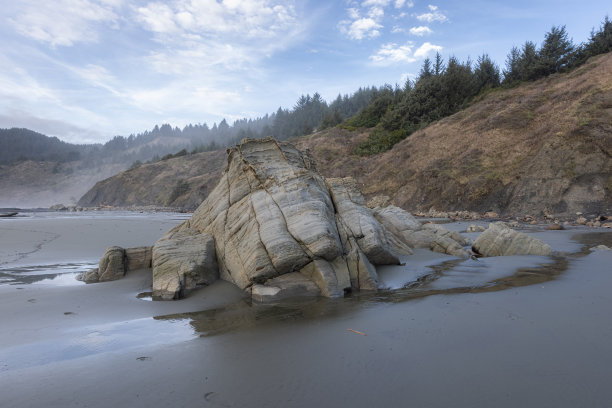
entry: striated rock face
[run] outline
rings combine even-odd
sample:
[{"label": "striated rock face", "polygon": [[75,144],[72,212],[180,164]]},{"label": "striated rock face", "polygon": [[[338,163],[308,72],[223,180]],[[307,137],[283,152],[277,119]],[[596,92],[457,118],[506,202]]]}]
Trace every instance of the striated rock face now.
[{"label": "striated rock face", "polygon": [[422,225],[416,218],[406,211],[398,207],[392,206],[382,208],[373,208],[374,215],[386,229],[396,237],[400,242],[413,248],[428,248],[436,252],[444,253],[462,258],[468,258],[469,254],[463,247],[473,244],[469,239],[456,232],[449,230],[438,224],[428,224]]},{"label": "striated rock face", "polygon": [[152,260],[152,247],[148,246],[142,246],[144,247],[127,248],[125,249],[126,259],[127,264],[126,269],[127,271],[141,269],[146,269],[151,268]]},{"label": "striated rock face", "polygon": [[237,146],[228,150],[227,165],[218,184],[190,218],[169,231],[151,247],[123,249],[118,247],[109,248],[101,262],[99,270],[86,273],[81,278],[89,282],[113,279],[123,276],[126,270],[152,267],[153,297],[162,300],[179,299],[197,287],[210,284],[219,278],[232,282],[259,301],[271,301],[294,296],[314,296],[339,297],[352,290],[377,290],[378,277],[375,265],[399,264],[401,255],[411,254],[411,245],[428,247],[436,251],[463,257],[468,255],[462,246],[472,244],[460,235],[439,226],[423,226],[407,212],[397,207],[369,209],[353,178],[321,178],[309,153],[301,152],[291,145],[268,138],[257,140],[244,140]]},{"label": "striated rock face", "polygon": [[552,255],[552,250],[550,246],[538,239],[516,231],[510,228],[503,222],[490,223],[487,230],[480,234],[473,245],[473,250],[478,253],[484,256],[528,255],[543,255],[548,256]]},{"label": "striated rock face", "polygon": [[124,276],[127,270],[127,262],[125,249],[117,246],[108,247],[99,263],[99,267],[88,271],[76,278],[89,284],[90,283],[109,281],[120,279]]},{"label": "striated rock face", "polygon": [[[250,293],[254,300],[268,301],[299,295],[337,297],[353,289],[375,290],[379,282],[374,264],[400,264],[399,255],[412,253],[401,232],[422,226],[410,214],[398,208],[379,211],[393,215],[376,217],[367,206],[353,178],[337,178],[323,179],[318,173],[310,155],[299,151],[292,145],[268,138],[257,140],[244,140],[237,146],[228,150],[227,166],[216,187],[188,220],[169,231],[153,248],[153,295],[166,299],[182,297],[187,281],[197,282],[190,271],[205,261],[185,261],[202,255],[203,239],[212,249],[213,241],[220,278],[231,282]],[[461,244],[439,232],[428,230],[429,245],[443,236],[459,248]],[[390,230],[380,219],[387,221],[394,229]]]},{"label": "striated rock face", "polygon": [[190,291],[200,286],[208,285],[217,280],[219,275],[214,246],[214,239],[211,234],[202,233],[189,229],[185,229],[160,239],[152,248],[152,267],[153,281],[152,296],[157,299],[168,300],[181,298]]},{"label": "striated rock face", "polygon": [[[219,183],[190,219],[170,231],[167,236],[188,230],[211,235],[214,239],[220,277],[233,283],[243,289],[253,290],[256,298],[295,293],[302,288],[304,293],[321,293],[325,296],[339,296],[352,288],[363,289],[376,287],[375,271],[371,264],[398,264],[399,260],[390,243],[385,229],[364,205],[363,198],[352,181],[343,179],[324,180],[317,172],[312,158],[291,145],[270,138],[261,140],[245,140],[239,145],[228,150],[228,163]],[[318,291],[302,283],[291,286],[286,279],[273,279],[294,272],[316,284]]]}]

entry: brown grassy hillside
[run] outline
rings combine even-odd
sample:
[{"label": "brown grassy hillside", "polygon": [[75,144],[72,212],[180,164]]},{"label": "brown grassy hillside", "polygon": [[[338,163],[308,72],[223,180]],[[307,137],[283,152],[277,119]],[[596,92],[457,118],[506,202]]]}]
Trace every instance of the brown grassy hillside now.
[{"label": "brown grassy hillside", "polygon": [[303,138],[295,142],[302,148],[309,147],[317,160],[319,170],[326,175],[352,175],[358,179],[366,195],[387,194],[395,204],[411,210],[426,210],[433,207],[439,210],[469,209],[482,212],[489,210],[504,213],[540,215],[547,212],[554,214],[569,214],[577,212],[611,213],[612,207],[612,53],[595,58],[574,72],[553,76],[512,89],[491,92],[470,107],[413,134],[386,153],[364,158],[351,156],[352,149],[365,135],[350,136],[346,131],[335,129]]},{"label": "brown grassy hillside", "polygon": [[[317,162],[318,169],[325,176],[353,176],[359,181],[366,196],[388,195],[395,204],[410,210],[454,210],[463,209],[481,212],[491,210],[504,214],[529,214],[537,216],[545,213],[571,215],[576,212],[612,214],[612,53],[594,58],[580,68],[568,74],[559,74],[509,90],[495,90],[483,96],[468,108],[413,134],[386,153],[368,157],[360,157],[352,154],[356,145],[367,137],[368,130],[352,132],[336,128],[292,140],[299,148],[309,148]],[[174,201],[172,205],[195,206],[204,198],[225,166],[225,152],[211,152],[168,160],[125,172],[99,183],[79,201],[81,205],[165,205],[178,179],[188,180],[191,190]]]},{"label": "brown grassy hillside", "polygon": [[[225,167],[225,151],[213,151],[183,156],[140,166],[120,173],[110,178],[100,181],[79,200],[78,205],[87,207],[104,205],[119,206],[139,206],[150,205],[195,208],[201,203],[215,185]],[[184,189],[179,188],[182,183],[189,187]]]}]

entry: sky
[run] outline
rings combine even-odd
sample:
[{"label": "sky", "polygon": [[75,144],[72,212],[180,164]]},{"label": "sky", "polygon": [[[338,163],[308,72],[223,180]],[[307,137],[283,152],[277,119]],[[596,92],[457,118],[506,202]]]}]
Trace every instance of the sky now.
[{"label": "sky", "polygon": [[115,136],[139,133],[165,123],[182,128],[188,124],[206,123],[211,126],[225,118],[229,123],[242,118],[256,118],[283,108],[292,108],[300,95],[318,92],[330,103],[339,94],[351,94],[360,87],[402,84],[417,75],[424,59],[439,52],[446,61],[450,55],[474,61],[485,52],[502,68],[508,51],[530,39],[539,45],[552,26],[564,25],[575,44],[586,41],[593,28],[598,28],[606,15],[612,15],[611,1],[521,0],[507,1],[313,0],[293,1],[257,0],[0,0],[0,128],[23,127],[73,143],[105,142]]}]

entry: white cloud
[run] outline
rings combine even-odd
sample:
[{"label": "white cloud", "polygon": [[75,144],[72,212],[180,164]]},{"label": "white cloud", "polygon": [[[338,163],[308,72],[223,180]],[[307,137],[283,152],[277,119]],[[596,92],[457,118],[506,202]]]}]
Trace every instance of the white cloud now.
[{"label": "white cloud", "polygon": [[415,4],[411,1],[401,0],[396,0],[394,4],[395,8],[399,9],[405,6],[409,8],[413,7],[414,5]]},{"label": "white cloud", "polygon": [[372,38],[376,37],[380,35],[380,30],[383,26],[371,18],[361,18],[351,23],[349,22],[342,22],[347,25],[343,28],[343,32],[351,39],[360,40],[364,38]]},{"label": "white cloud", "polygon": [[426,42],[415,50],[414,49],[414,42],[408,42],[403,45],[399,45],[395,43],[389,43],[382,45],[375,55],[370,56],[371,61],[378,65],[389,65],[397,63],[411,63],[424,58],[432,51],[438,51],[442,50],[442,47]]},{"label": "white cloud", "polygon": [[137,20],[145,25],[147,29],[159,33],[186,33],[204,35],[228,35],[234,38],[243,37],[254,39],[270,39],[289,31],[296,25],[296,14],[293,6],[285,2],[270,0],[227,0],[220,2],[213,0],[177,0],[170,2],[151,2],[142,7],[136,8]]},{"label": "white cloud", "polygon": [[414,56],[418,58],[424,58],[432,51],[440,52],[443,48],[442,46],[435,45],[428,42],[424,42],[414,53]]},{"label": "white cloud", "polygon": [[394,43],[383,44],[382,46],[375,55],[370,56],[370,59],[377,64],[388,65],[395,63],[402,62],[408,63],[416,61],[415,56],[411,53],[414,45],[410,42],[403,45],[398,45]]},{"label": "white cloud", "polygon": [[98,42],[97,26],[103,23],[115,28],[119,18],[115,10],[121,5],[121,1],[97,0],[66,0],[44,1],[28,0],[19,3],[13,17],[9,18],[9,22],[15,27],[16,31],[22,35],[41,42],[48,43],[52,46],[70,46],[80,42]]},{"label": "white cloud", "polygon": [[[388,19],[390,18],[396,21],[406,16],[405,12],[398,10],[404,7],[413,7],[413,2],[408,0],[365,0],[360,3],[354,2],[349,3],[353,7],[347,8],[348,20],[339,21],[338,27],[342,33],[352,40],[361,40],[365,38],[374,38],[381,35],[386,23],[385,19],[387,11],[390,11]],[[396,25],[391,30],[393,34],[404,31]]]},{"label": "white cloud", "polygon": [[410,28],[410,33],[416,36],[422,36],[430,34],[433,32],[429,27],[425,26],[421,26],[417,27],[414,27]]},{"label": "white cloud", "polygon": [[444,22],[448,20],[448,19],[443,13],[439,11],[437,6],[429,5],[428,7],[431,12],[421,14],[415,16],[419,21],[423,21],[429,23],[431,23],[435,21],[440,22]]},{"label": "white cloud", "polygon": [[366,0],[361,3],[362,7],[373,7],[371,6],[385,7],[389,5],[390,1],[391,0]]}]

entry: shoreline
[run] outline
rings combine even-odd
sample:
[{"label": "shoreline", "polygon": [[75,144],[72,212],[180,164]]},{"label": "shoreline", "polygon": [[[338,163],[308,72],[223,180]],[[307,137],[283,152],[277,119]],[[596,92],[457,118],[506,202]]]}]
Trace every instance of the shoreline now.
[{"label": "shoreline", "polygon": [[[148,301],[137,297],[151,288],[150,270],[131,271],[121,280],[86,285],[76,281],[74,285],[51,280],[34,283],[0,284],[0,381],[3,407],[105,407],[111,405],[138,407],[169,405],[188,407],[217,406],[250,407],[372,406],[483,407],[539,406],[568,408],[578,406],[604,407],[612,397],[607,381],[612,373],[612,329],[609,322],[612,251],[584,251],[598,243],[612,244],[612,231],[581,226],[559,231],[545,230],[542,226],[524,225],[526,232],[547,242],[560,253],[561,264],[553,257],[495,257],[476,262],[418,250],[404,267],[380,271],[381,279],[389,289],[337,299],[322,298],[261,305],[244,300],[244,294],[228,282],[218,281],[177,301]],[[109,242],[133,246],[146,244],[183,219],[175,214],[140,215],[111,212],[92,216],[88,214],[23,218],[0,224],[2,243],[16,248],[45,238],[47,232],[60,235],[23,259],[0,265],[0,271],[25,265],[57,265],[89,256],[99,258]],[[446,224],[452,230],[465,230],[470,221]],[[39,274],[35,268],[12,273]]]}]

